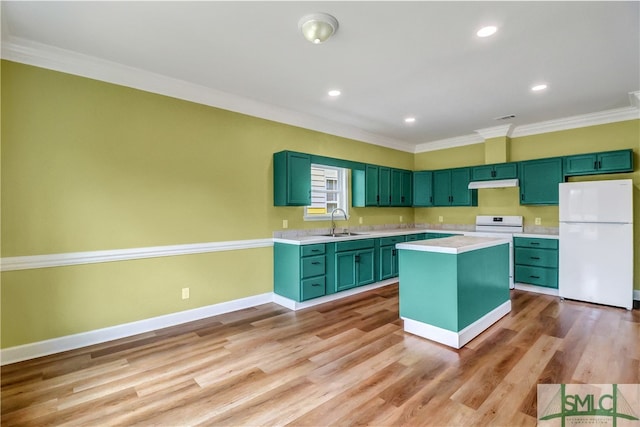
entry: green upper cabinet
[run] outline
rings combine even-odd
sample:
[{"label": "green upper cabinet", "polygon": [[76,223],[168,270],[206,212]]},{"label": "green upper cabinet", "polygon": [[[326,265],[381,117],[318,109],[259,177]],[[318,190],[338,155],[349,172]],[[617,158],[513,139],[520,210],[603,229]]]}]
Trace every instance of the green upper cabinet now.
[{"label": "green upper cabinet", "polygon": [[413,206],[420,207],[428,207],[433,206],[433,171],[420,171],[413,173]]},{"label": "green upper cabinet", "polygon": [[560,157],[520,162],[520,205],[557,205],[559,202],[559,183],[564,182],[563,171],[563,158]]},{"label": "green upper cabinet", "polygon": [[471,181],[480,181],[504,179],[512,179],[518,177],[518,172],[517,163],[501,163],[503,164],[498,164],[478,166],[471,168]]},{"label": "green upper cabinet", "polygon": [[391,169],[387,167],[379,167],[379,188],[378,192],[379,196],[378,206],[391,206]]},{"label": "green upper cabinet", "polygon": [[288,151],[282,151],[273,155],[274,167],[274,206],[306,206],[311,205],[311,156],[307,154],[299,153]]},{"label": "green upper cabinet", "polygon": [[365,165],[365,206],[377,206],[379,198],[379,167],[372,165]]},{"label": "green upper cabinet", "polygon": [[356,207],[371,206],[378,206],[382,207],[393,206],[411,206],[412,193],[412,172],[407,170],[395,169],[387,167],[367,164],[364,169],[364,179],[362,176],[362,171],[352,171],[352,206]]},{"label": "green upper cabinet", "polygon": [[621,173],[633,171],[633,152],[630,150],[623,150],[568,156],[564,158],[564,176],[581,175],[588,175],[604,173]]},{"label": "green upper cabinet", "polygon": [[433,198],[435,206],[477,206],[477,190],[469,190],[468,185],[471,179],[471,168],[458,168],[456,169],[439,170],[433,172]]},{"label": "green upper cabinet", "polygon": [[411,171],[396,169],[391,169],[391,206],[411,206],[412,194],[412,173]]}]

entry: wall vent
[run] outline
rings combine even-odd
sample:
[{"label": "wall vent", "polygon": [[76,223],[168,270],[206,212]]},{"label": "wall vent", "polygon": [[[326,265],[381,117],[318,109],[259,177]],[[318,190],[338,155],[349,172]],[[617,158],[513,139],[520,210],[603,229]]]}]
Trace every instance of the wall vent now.
[{"label": "wall vent", "polygon": [[513,114],[509,114],[511,115],[507,115],[499,117],[495,117],[494,120],[506,120],[511,119],[517,117]]}]

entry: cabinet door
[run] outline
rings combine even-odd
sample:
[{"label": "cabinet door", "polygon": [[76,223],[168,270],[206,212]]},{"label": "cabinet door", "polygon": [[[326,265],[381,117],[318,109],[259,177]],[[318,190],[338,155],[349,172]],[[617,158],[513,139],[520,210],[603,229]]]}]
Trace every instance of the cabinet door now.
[{"label": "cabinet door", "polygon": [[401,190],[401,206],[412,206],[412,177],[413,173],[410,171],[402,171],[401,174],[402,183]]},{"label": "cabinet door", "polygon": [[365,206],[377,206],[379,198],[379,167],[371,165],[365,165]]},{"label": "cabinet door", "polygon": [[287,152],[274,153],[274,206],[307,206],[311,204],[311,157],[307,154],[291,152]]},{"label": "cabinet door", "polygon": [[459,169],[451,169],[451,206],[473,206],[476,204],[474,195],[477,194],[477,190],[469,190],[468,185],[470,181],[471,173],[469,168],[463,168]]},{"label": "cabinet door", "polygon": [[394,258],[393,253],[394,249],[394,245],[380,247],[379,256],[380,280],[390,279],[388,278],[394,277]]},{"label": "cabinet door", "polygon": [[503,164],[498,164],[494,165],[494,173],[493,175],[495,179],[513,179],[518,177],[517,163],[505,163]]},{"label": "cabinet door", "polygon": [[374,259],[374,248],[370,249],[358,251],[356,255],[355,261],[356,265],[356,282],[358,286],[369,284],[375,282]]},{"label": "cabinet door", "polygon": [[378,206],[391,206],[391,169],[386,167],[379,167],[379,199]]},{"label": "cabinet door", "polygon": [[541,205],[557,205],[559,201],[559,197],[558,193],[559,183],[563,182],[562,163],[563,158],[551,158],[545,159],[520,162],[520,204]]},{"label": "cabinet door", "polygon": [[428,171],[413,172],[413,206],[422,207],[433,206],[433,172]]},{"label": "cabinet door", "polygon": [[396,169],[391,169],[391,199],[390,206],[402,206],[402,193],[403,175],[403,171]]},{"label": "cabinet door", "polygon": [[490,165],[486,165],[484,166],[476,166],[471,169],[472,177],[472,181],[490,180],[494,179],[493,173],[494,171],[494,166]]},{"label": "cabinet door", "polygon": [[433,171],[433,194],[434,206],[449,206],[451,203],[451,170],[441,170],[439,171]]},{"label": "cabinet door", "polygon": [[629,172],[633,171],[632,150],[624,150],[622,151],[617,151],[613,152],[601,153],[598,156],[598,172]]},{"label": "cabinet door", "polygon": [[595,173],[597,165],[597,157],[595,153],[589,154],[570,156],[564,158],[564,175],[574,175],[591,174]]},{"label": "cabinet door", "polygon": [[357,282],[356,271],[356,262],[355,262],[357,251],[344,252],[336,253],[335,257],[336,261],[335,265],[336,271],[335,279],[336,283],[336,291],[339,291],[355,287]]}]

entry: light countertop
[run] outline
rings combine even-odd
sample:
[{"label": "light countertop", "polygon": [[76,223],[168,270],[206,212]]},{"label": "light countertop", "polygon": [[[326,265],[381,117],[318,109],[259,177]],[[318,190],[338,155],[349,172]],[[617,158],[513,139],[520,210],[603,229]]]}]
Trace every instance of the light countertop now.
[{"label": "light countertop", "polygon": [[462,235],[443,238],[418,241],[402,243],[396,245],[397,249],[453,254],[457,254],[509,243],[509,239],[487,237],[467,236]]},{"label": "light countertop", "polygon": [[457,234],[462,235],[465,231],[455,230],[445,230],[439,229],[435,230],[429,229],[405,229],[379,230],[373,231],[357,232],[354,235],[337,237],[312,235],[295,237],[281,238],[274,238],[273,242],[297,245],[302,245],[322,243],[327,243],[344,241],[388,237],[424,233]]}]

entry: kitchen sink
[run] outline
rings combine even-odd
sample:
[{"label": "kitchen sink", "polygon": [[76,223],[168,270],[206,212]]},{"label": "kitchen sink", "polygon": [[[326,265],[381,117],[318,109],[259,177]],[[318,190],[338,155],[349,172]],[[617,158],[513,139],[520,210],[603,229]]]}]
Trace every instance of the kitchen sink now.
[{"label": "kitchen sink", "polygon": [[346,233],[342,232],[340,233],[336,233],[330,234],[332,233],[327,234],[323,234],[322,236],[327,237],[345,237],[362,235],[366,235],[366,233],[360,233],[348,232]]}]

